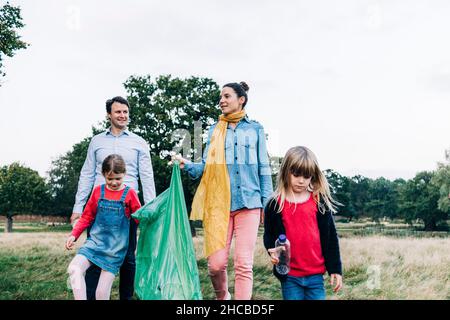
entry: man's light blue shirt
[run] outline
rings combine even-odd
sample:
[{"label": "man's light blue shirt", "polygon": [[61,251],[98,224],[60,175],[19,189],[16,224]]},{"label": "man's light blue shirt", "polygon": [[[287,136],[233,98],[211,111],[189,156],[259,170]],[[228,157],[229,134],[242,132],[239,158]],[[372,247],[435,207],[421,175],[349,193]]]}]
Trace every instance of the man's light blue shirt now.
[{"label": "man's light blue shirt", "polygon": [[[263,208],[273,191],[270,165],[266,145],[266,137],[262,125],[245,117],[237,125],[234,129],[228,125],[225,142],[225,152],[226,162],[230,179],[231,195],[231,211],[233,211],[245,208],[251,209],[256,208]],[[211,137],[216,124],[210,127],[208,134],[208,139],[201,163],[186,163],[184,168],[192,179],[197,179],[202,176],[204,169]]]},{"label": "man's light blue shirt", "polygon": [[143,194],[144,202],[147,203],[155,198],[155,187],[153,171],[148,145],[144,139],[137,135],[127,130],[122,131],[118,136],[115,136],[108,130],[95,136],[91,139],[84,164],[81,171],[78,186],[73,213],[82,213],[90,193],[95,186],[106,183],[102,173],[102,162],[109,154],[119,154],[124,158],[126,165],[126,175],[123,182],[138,192],[138,178],[140,178],[143,190]]}]

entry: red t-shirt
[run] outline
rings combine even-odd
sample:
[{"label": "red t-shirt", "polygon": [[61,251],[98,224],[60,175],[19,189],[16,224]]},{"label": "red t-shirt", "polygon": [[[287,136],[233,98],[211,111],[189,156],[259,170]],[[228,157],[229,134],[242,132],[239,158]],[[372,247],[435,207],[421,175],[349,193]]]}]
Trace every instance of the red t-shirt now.
[{"label": "red t-shirt", "polygon": [[[83,213],[73,229],[71,234],[77,239],[81,235],[83,231],[91,225],[95,219],[97,211],[97,207],[101,194],[101,184],[100,186],[95,187],[88,202],[87,203]],[[131,214],[138,210],[141,206],[138,196],[134,189],[130,188],[125,199],[125,213],[129,219]],[[122,196],[125,189],[114,191],[108,189],[105,185],[105,199],[110,200],[120,200]],[[134,220],[138,223],[138,220]]]},{"label": "red t-shirt", "polygon": [[289,275],[301,277],[318,274],[322,274],[326,271],[324,258],[322,254],[319,229],[316,216],[318,208],[311,194],[309,199],[303,203],[290,203],[286,199],[282,213],[282,219],[286,232],[286,236],[290,242],[291,249],[290,268]]}]

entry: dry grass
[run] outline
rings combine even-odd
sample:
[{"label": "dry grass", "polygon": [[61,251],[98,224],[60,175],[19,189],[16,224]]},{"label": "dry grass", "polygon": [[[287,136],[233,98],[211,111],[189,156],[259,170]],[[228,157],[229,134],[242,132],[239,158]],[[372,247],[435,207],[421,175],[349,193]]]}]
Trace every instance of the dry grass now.
[{"label": "dry grass", "polygon": [[[450,238],[394,238],[378,236],[354,237],[340,239],[341,251],[344,267],[344,289],[338,294],[331,293],[327,284],[328,299],[450,299]],[[6,262],[14,265],[15,261],[22,261],[22,266],[30,265],[30,269],[21,275],[23,283],[37,278],[48,280],[48,289],[52,286],[51,281],[64,282],[66,265],[77,250],[69,252],[64,249],[67,232],[40,232],[38,233],[0,233],[0,254]],[[277,299],[281,297],[278,281],[271,274],[271,267],[260,236],[255,253],[254,294],[255,299]],[[201,279],[205,299],[212,299],[212,289],[206,273],[206,262],[202,254],[203,241],[201,235],[194,239]],[[32,298],[34,293],[26,293],[27,285],[18,289],[5,287],[11,285],[11,281],[6,284],[7,278],[0,278],[0,290],[9,294],[0,295],[0,298],[17,297],[27,299]],[[57,259],[59,265],[45,264],[48,269],[42,270],[31,267],[32,261],[26,263],[21,260],[28,258],[35,253],[34,259],[43,256],[42,263],[47,259]],[[59,299],[72,298],[64,289],[63,284],[58,292],[55,288],[54,298]],[[232,259],[230,259],[229,269],[231,292],[233,282]],[[53,269],[61,276],[57,280],[53,279]],[[85,234],[78,242],[77,248],[84,242]],[[23,290],[20,294],[13,290]]]},{"label": "dry grass", "polygon": [[[70,252],[64,249],[65,242],[69,233],[51,232],[44,232],[40,233],[0,233],[0,250],[25,251],[37,247],[45,247],[49,253],[56,254],[63,254],[72,255],[74,251]],[[77,242],[77,249],[85,241],[86,235],[84,233]]]},{"label": "dry grass", "polygon": [[[327,284],[328,299],[404,299],[408,300],[425,299],[450,299],[450,238],[395,238],[378,236],[339,239],[344,272],[344,288],[339,294],[333,294]],[[254,263],[255,267],[265,267],[268,271],[272,268],[260,236],[255,251]],[[196,237],[194,241],[198,259],[202,258],[201,251],[204,242],[201,237]],[[233,256],[233,245],[229,256]],[[232,269],[229,266],[229,275]]]},{"label": "dry grass", "polygon": [[344,291],[343,298],[350,299],[450,299],[450,239],[421,238],[421,239],[410,238],[396,239],[383,237],[349,238],[341,240],[341,248],[344,266],[344,275],[350,280]]}]

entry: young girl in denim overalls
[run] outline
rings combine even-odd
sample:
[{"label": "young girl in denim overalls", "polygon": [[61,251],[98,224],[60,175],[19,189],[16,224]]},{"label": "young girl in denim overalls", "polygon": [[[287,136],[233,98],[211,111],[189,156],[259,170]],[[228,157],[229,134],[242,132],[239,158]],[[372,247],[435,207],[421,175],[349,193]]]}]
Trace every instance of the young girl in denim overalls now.
[{"label": "young girl in denim overalls", "polygon": [[92,224],[89,236],[69,265],[68,271],[75,300],[86,300],[86,286],[84,275],[87,270],[93,263],[102,269],[96,292],[96,300],[108,300],[114,279],[124,261],[129,241],[130,217],[141,206],[138,197],[134,190],[122,184],[126,171],[125,163],[121,155],[113,155],[106,157],[102,165],[102,173],[105,178],[106,184],[95,187],[81,217],[74,227],[66,242],[66,248],[69,250],[73,248],[75,242],[84,230]]}]

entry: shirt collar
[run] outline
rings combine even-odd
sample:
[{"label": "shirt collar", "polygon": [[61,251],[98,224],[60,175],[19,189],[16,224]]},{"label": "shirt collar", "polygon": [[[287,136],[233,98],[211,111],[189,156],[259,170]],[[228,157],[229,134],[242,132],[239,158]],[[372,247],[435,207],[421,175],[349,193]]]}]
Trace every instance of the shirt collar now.
[{"label": "shirt collar", "polygon": [[[247,115],[245,117],[241,119],[239,123],[235,124],[237,125],[241,122],[244,121],[245,121],[250,124],[251,123],[251,119],[250,121]],[[230,127],[228,123],[228,128],[230,128]]]},{"label": "shirt collar", "polygon": [[250,121],[247,115],[241,120],[245,120],[246,122],[250,123]]},{"label": "shirt collar", "polygon": [[[125,130],[123,130],[119,136],[122,136],[123,134],[130,135],[130,132],[127,127]],[[111,131],[111,127],[109,128],[105,131],[105,135],[112,135]]]}]

